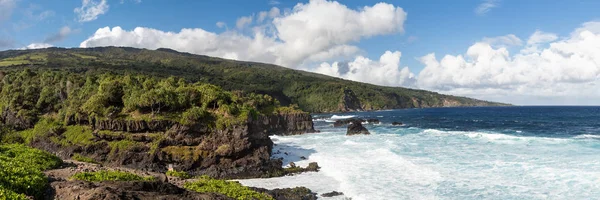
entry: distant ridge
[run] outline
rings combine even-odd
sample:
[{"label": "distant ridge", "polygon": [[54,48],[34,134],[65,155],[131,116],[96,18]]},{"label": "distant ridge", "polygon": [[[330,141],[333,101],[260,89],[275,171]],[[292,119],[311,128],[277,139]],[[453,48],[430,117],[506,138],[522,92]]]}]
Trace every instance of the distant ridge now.
[{"label": "distant ridge", "polygon": [[97,47],[95,48],[53,48],[29,50],[10,50],[0,52],[0,71],[7,71],[25,68],[56,70],[66,70],[84,73],[94,73],[110,71],[115,73],[144,74],[162,77],[169,76],[181,77],[191,81],[201,81],[220,86],[227,90],[239,90],[271,95],[280,101],[283,105],[296,104],[303,110],[311,112],[340,112],[364,110],[441,107],[484,106],[510,106],[507,104],[485,101],[470,98],[439,94],[434,92],[398,87],[389,87],[357,82],[304,71],[296,70],[270,64],[230,60],[219,58],[180,52],[172,49],[162,48],[155,50],[151,50],[127,47]]}]

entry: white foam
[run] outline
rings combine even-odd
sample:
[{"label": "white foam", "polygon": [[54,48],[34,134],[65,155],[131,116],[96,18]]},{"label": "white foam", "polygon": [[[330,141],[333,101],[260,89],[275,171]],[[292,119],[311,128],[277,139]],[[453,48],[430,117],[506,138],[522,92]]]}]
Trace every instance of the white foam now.
[{"label": "white foam", "polygon": [[356,117],[356,115],[338,115],[340,116],[336,115],[334,115],[330,118],[333,119],[347,119]]},{"label": "white foam", "polygon": [[[445,131],[433,129],[422,130],[417,128],[400,129],[389,126],[380,126],[370,130],[375,134],[364,136],[345,136],[345,129],[326,129],[330,132],[292,136],[272,136],[277,144],[274,149],[289,152],[284,158],[285,163],[292,161],[303,167],[309,162],[317,162],[322,167],[320,172],[273,179],[254,179],[241,181],[246,185],[269,188],[305,186],[318,193],[338,191],[353,199],[544,199],[594,199],[600,195],[600,161],[598,161],[600,136],[592,135],[582,135],[571,138],[550,138],[521,136],[489,132],[461,131]],[[303,155],[307,160],[298,159]],[[591,138],[595,140],[580,141]]]},{"label": "white foam", "polygon": [[582,134],[584,135],[579,135],[572,138],[579,139],[600,139],[600,135],[594,135],[586,134]]}]

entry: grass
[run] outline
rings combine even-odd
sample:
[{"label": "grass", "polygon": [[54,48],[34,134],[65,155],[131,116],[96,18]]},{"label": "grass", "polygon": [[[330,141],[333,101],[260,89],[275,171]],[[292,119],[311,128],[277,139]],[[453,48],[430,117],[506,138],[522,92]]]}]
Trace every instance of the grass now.
[{"label": "grass", "polygon": [[102,170],[103,171],[89,172],[80,172],[73,175],[71,179],[91,182],[112,181],[154,181],[156,177],[150,176],[143,177],[132,173],[120,171]]},{"label": "grass", "polygon": [[110,154],[113,155],[118,152],[125,151],[136,147],[143,146],[144,144],[140,142],[133,141],[128,139],[122,139],[124,140],[114,141],[108,142],[109,147],[110,145],[111,150]]},{"label": "grass", "polygon": [[180,160],[178,161],[189,160],[198,160],[200,156],[200,153],[195,150],[195,147],[189,146],[170,146],[163,148],[160,150],[172,156],[174,160]]},{"label": "grass", "polygon": [[238,200],[273,200],[273,198],[266,194],[257,192],[236,182],[221,180],[214,179],[207,176],[202,176],[197,180],[193,182],[188,182],[184,184],[184,188],[194,191],[202,193],[219,193]]},{"label": "grass", "polygon": [[172,171],[167,171],[166,175],[168,176],[179,177],[177,178],[188,179],[193,177],[186,172],[184,171],[178,171],[174,170]]},{"label": "grass", "polygon": [[25,141],[25,143],[29,144],[34,139],[38,137],[43,136],[51,132],[52,131],[56,131],[62,128],[61,124],[51,119],[46,118],[42,118],[34,127],[33,129],[24,130],[24,131],[17,132]]},{"label": "grass", "polygon": [[62,164],[62,160],[55,156],[44,151],[28,147],[21,144],[11,144],[9,145],[0,145],[0,197],[6,196],[6,199],[18,199],[23,196],[21,194],[38,198],[42,197],[48,184],[47,178],[42,172],[45,170],[56,168]]},{"label": "grass", "polygon": [[82,162],[93,163],[93,164],[97,164],[99,162],[97,162],[93,159],[89,157],[84,156],[80,154],[74,154],[71,158],[74,160]]}]

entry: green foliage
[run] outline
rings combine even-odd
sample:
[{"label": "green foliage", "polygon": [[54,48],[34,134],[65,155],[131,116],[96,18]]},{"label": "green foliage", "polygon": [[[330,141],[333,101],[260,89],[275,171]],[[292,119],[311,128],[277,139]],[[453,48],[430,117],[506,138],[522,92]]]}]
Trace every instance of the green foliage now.
[{"label": "green foliage", "polygon": [[76,180],[87,181],[91,182],[112,181],[154,181],[156,177],[150,176],[143,177],[132,173],[120,171],[116,171],[102,170],[103,171],[89,172],[79,172],[73,175],[70,179]]},{"label": "green foliage", "polygon": [[214,179],[207,176],[203,176],[198,178],[198,180],[193,182],[187,182],[184,184],[184,188],[194,191],[204,193],[219,193],[238,200],[272,200],[273,198],[266,194],[257,192],[249,188],[244,186],[237,182],[221,180]]},{"label": "green foliage", "polygon": [[18,132],[19,135],[23,138],[26,143],[29,143],[34,139],[38,137],[45,136],[49,134],[54,132],[58,132],[62,131],[63,128],[61,124],[51,119],[48,119],[44,118],[36,124],[34,128]]},{"label": "green foliage", "polygon": [[61,165],[62,161],[57,157],[46,152],[28,147],[21,144],[11,144],[9,145],[0,145],[0,196],[5,195],[18,198],[22,195],[15,195],[15,193],[23,194],[40,198],[43,194],[48,183],[48,181],[42,171],[55,168]]},{"label": "green foliage", "polygon": [[89,157],[84,156],[80,154],[74,154],[72,157],[72,159],[77,161],[91,163],[95,164],[97,163],[99,162],[97,162],[93,159]]},{"label": "green foliage", "polygon": [[[62,108],[69,110],[68,114],[74,115],[78,112],[98,112],[91,103],[82,111],[81,106],[97,93],[105,96],[99,96],[97,101],[105,104],[112,104],[107,96],[117,98],[121,95],[118,88],[122,86],[124,108],[128,111],[141,110],[158,114],[175,110],[183,111],[195,105],[210,110],[217,109],[219,102],[232,103],[235,97],[229,94],[224,90],[238,90],[247,93],[259,93],[255,96],[267,94],[284,105],[297,104],[303,111],[316,112],[339,111],[341,100],[346,89],[353,91],[362,106],[368,109],[384,109],[444,106],[444,102],[456,102],[458,106],[479,106],[506,105],[466,98],[438,94],[433,92],[396,87],[385,87],[339,79],[322,75],[266,64],[228,60],[176,52],[169,50],[148,50],[113,47],[80,49],[53,49],[0,52],[0,70],[8,71],[7,82],[3,87],[2,95],[9,95],[10,98],[0,98],[0,105],[7,105],[14,110],[34,110],[43,109],[42,104],[52,104],[54,97],[61,97],[60,93],[67,94],[67,101]],[[30,79],[40,73],[17,73],[34,63],[41,70],[52,69],[45,72],[47,79]],[[268,99],[264,98],[251,104],[261,113],[265,113],[263,109],[272,109]],[[50,98],[38,102],[41,93]],[[103,84],[108,87],[100,93],[98,87]],[[66,70],[80,75],[65,74]],[[11,84],[17,80],[23,83],[18,85]],[[72,83],[70,88],[65,85],[68,80]],[[211,83],[195,85],[189,82]],[[111,76],[101,76],[111,71]],[[139,78],[143,74],[147,78]],[[122,108],[119,104],[114,107]],[[4,92],[6,88],[11,92]]]},{"label": "green foliage", "polygon": [[173,170],[171,171],[167,171],[166,174],[168,176],[178,177],[184,179],[188,179],[192,177],[192,176],[188,174],[188,173],[184,171],[179,171]]},{"label": "green foliage", "polygon": [[28,200],[27,196],[26,195],[17,193],[11,190],[5,189],[1,186],[0,187],[0,200]]},{"label": "green foliage", "polygon": [[203,108],[196,106],[193,107],[187,110],[182,114],[180,123],[186,125],[191,125],[191,124],[207,120],[210,118],[210,113],[208,112]]}]

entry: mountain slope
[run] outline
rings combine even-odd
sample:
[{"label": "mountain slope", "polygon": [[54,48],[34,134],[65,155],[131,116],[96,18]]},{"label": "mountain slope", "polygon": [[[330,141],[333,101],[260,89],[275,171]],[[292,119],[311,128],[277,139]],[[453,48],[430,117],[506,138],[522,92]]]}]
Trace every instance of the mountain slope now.
[{"label": "mountain slope", "polygon": [[479,106],[504,106],[508,104],[483,101],[469,98],[444,95],[433,92],[396,87],[387,87],[345,80],[318,74],[286,68],[274,65],[252,62],[244,62],[178,52],[168,49],[149,50],[124,47],[98,47],[100,48],[71,49],[55,48],[32,50],[14,50],[0,52],[0,71],[7,71],[25,68],[61,70],[93,74],[110,71],[119,74],[144,74],[162,77],[171,76],[182,77],[189,81],[200,81],[217,85],[227,90],[242,90],[248,92],[268,94],[278,99],[283,105],[296,104],[303,110],[311,112],[328,112],[362,110],[434,107]]}]

